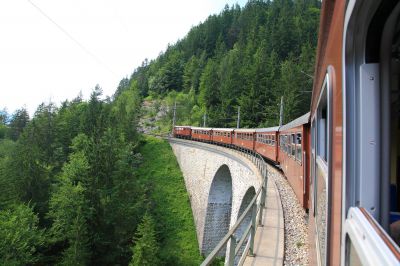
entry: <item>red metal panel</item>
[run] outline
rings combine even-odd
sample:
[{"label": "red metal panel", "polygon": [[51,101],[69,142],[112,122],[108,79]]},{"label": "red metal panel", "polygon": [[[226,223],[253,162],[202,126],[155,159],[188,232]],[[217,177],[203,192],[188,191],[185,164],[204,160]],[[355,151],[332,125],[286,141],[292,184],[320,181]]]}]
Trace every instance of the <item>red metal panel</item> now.
[{"label": "red metal panel", "polygon": [[202,130],[197,129],[193,129],[192,132],[192,138],[200,140],[209,141],[211,140],[211,132],[213,132],[209,129],[200,129]]},{"label": "red metal panel", "polygon": [[232,144],[232,140],[233,130],[213,130],[212,139],[212,141],[219,143],[228,144]]},{"label": "red metal panel", "polygon": [[[277,162],[277,132],[272,132],[266,133],[260,132],[256,132],[255,143],[255,151],[272,161]],[[265,137],[269,136],[270,138],[272,137],[276,138],[274,140],[274,144],[270,143],[270,144],[262,142],[263,141],[257,137],[261,135]]]},{"label": "red metal panel", "polygon": [[[236,132],[235,130],[234,134],[233,141],[232,139],[233,144],[239,147],[245,148],[250,150],[254,150],[254,133],[243,132]],[[241,134],[249,134],[244,137],[244,135],[238,135]],[[247,138],[249,139],[244,139]],[[240,137],[241,136],[243,137]]]},{"label": "red metal panel", "polygon": [[305,136],[304,128],[308,125],[304,125],[296,127],[280,132],[280,135],[289,135],[289,145],[291,146],[290,142],[292,134],[302,133],[302,143],[301,141],[302,148],[301,161],[296,159],[296,153],[293,155],[283,151],[282,147],[280,147],[279,159],[280,161],[281,167],[284,172],[287,179],[294,191],[300,203],[304,208],[308,208],[307,200],[305,198],[305,194],[309,195],[308,194],[308,188],[306,185],[307,181],[304,175],[306,172],[306,165],[304,164],[303,151],[308,150],[304,148],[307,143],[303,140],[309,137]]},{"label": "red metal panel", "polygon": [[[333,101],[333,110],[332,121],[333,131],[332,141],[333,145],[331,153],[332,157],[331,197],[331,204],[330,209],[331,217],[329,218],[330,228],[328,236],[328,265],[340,265],[340,257],[341,230],[342,194],[342,162],[343,140],[342,132],[343,124],[343,114],[342,75],[343,33],[346,1],[322,1],[321,16],[319,31],[319,37],[317,51],[317,56],[315,69],[313,91],[311,105],[311,117],[313,117],[317,109],[318,100],[328,67],[331,68],[332,89]],[[315,243],[315,230],[310,230],[310,262],[315,263],[317,259]],[[314,193],[309,193],[310,197]]]},{"label": "red metal panel", "polygon": [[190,137],[191,135],[191,128],[186,126],[185,127],[183,126],[175,126],[173,132],[174,136],[177,137],[181,136],[182,137]]}]

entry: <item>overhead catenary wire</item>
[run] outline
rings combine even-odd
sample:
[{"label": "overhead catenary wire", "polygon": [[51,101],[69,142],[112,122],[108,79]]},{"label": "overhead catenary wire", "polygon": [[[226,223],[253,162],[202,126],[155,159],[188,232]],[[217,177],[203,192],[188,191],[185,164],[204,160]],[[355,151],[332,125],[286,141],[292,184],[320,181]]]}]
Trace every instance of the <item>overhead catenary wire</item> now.
[{"label": "overhead catenary wire", "polygon": [[106,64],[97,56],[93,53],[80,42],[75,38],[65,29],[60,25],[45,12],[36,4],[31,0],[27,0],[34,8],[48,20],[53,24],[63,33],[80,48],[93,59],[99,64],[109,71],[112,75],[117,76],[117,74]]}]

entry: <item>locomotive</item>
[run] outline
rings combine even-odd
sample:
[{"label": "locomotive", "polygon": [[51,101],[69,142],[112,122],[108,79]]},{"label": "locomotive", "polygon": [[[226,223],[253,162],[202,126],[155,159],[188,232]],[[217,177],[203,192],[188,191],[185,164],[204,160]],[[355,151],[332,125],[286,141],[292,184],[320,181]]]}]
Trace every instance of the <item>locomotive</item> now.
[{"label": "locomotive", "polygon": [[281,127],[253,129],[231,129],[188,127],[178,126],[173,129],[174,136],[238,147],[256,152],[281,168],[301,204],[309,213],[310,261],[311,265],[400,265],[400,198],[399,194],[400,186],[400,2],[396,0],[327,0],[322,3],[317,52],[310,112]]}]

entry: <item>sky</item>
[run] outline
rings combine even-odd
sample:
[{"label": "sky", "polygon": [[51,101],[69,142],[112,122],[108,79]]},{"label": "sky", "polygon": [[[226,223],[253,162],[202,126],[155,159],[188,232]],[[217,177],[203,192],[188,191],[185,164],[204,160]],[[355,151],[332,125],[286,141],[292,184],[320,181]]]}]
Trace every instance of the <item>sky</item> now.
[{"label": "sky", "polygon": [[121,79],[130,76],[134,69],[140,65],[145,58],[154,59],[171,44],[184,37],[192,27],[205,20],[209,15],[220,13],[226,4],[230,5],[237,4],[244,6],[247,0],[91,0],[0,0],[0,111],[5,107],[10,114],[22,107],[27,108],[31,116],[41,102],[53,102],[58,105],[66,99],[72,100],[81,92],[86,100],[95,86],[99,84],[106,96],[112,96]]}]

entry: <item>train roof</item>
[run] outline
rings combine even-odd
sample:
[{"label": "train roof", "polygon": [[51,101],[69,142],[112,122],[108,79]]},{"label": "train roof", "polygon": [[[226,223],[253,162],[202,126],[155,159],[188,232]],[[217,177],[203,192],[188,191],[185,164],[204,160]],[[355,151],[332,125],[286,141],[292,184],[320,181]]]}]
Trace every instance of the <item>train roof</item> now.
[{"label": "train roof", "polygon": [[279,126],[274,126],[276,127],[262,128],[258,128],[254,130],[257,132],[272,132],[279,131]]},{"label": "train roof", "polygon": [[178,125],[174,126],[175,128],[179,127],[180,128],[193,128],[190,126],[181,126]]},{"label": "train roof", "polygon": [[234,130],[233,128],[212,128],[213,131],[230,131],[230,132]]},{"label": "train roof", "polygon": [[279,131],[283,131],[286,130],[303,125],[309,123],[310,115],[310,111],[302,116],[292,121],[287,124],[280,127]]},{"label": "train roof", "polygon": [[199,127],[191,127],[192,130],[210,130],[213,128]]},{"label": "train roof", "polygon": [[235,132],[243,132],[254,133],[255,131],[255,129],[248,129],[244,128],[240,128],[238,129],[234,129]]}]

